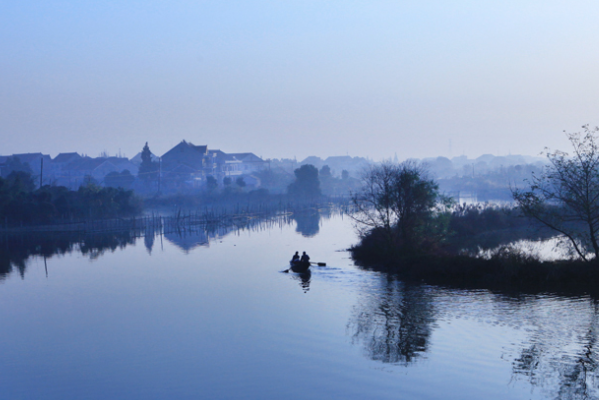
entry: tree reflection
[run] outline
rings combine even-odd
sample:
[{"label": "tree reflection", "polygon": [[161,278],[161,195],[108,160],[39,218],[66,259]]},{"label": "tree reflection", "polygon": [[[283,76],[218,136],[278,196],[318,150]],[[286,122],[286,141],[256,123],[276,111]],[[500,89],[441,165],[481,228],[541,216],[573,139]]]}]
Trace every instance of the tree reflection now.
[{"label": "tree reflection", "polygon": [[541,355],[541,351],[535,343],[529,347],[522,349],[521,354],[518,358],[516,358],[512,364],[515,373],[528,377],[529,382],[534,385],[538,384],[538,375],[537,368],[538,370]]},{"label": "tree reflection", "polygon": [[[490,295],[493,301],[489,303],[484,297],[490,294],[482,294],[481,303],[494,305],[487,312],[492,312],[490,320],[517,327],[524,323],[533,327],[524,342],[516,346],[516,352],[510,355],[514,380],[524,379],[533,387],[538,387],[546,398],[565,399],[599,399],[599,355],[597,351],[599,330],[599,304],[596,300],[556,296],[542,297]],[[381,362],[409,366],[427,353],[434,324],[440,312],[450,314],[454,312],[470,314],[468,309],[456,310],[455,306],[460,303],[453,300],[453,293],[443,298],[444,305],[438,310],[434,305],[433,296],[439,289],[421,285],[403,282],[390,276],[381,275],[380,286],[374,290],[370,287],[362,297],[360,303],[356,306],[348,324],[348,332],[352,337],[352,343],[361,345],[370,359]]]},{"label": "tree reflection", "polygon": [[578,355],[576,361],[568,365],[561,374],[559,393],[558,399],[586,399],[590,398],[590,392],[594,388],[588,386],[589,380],[593,381],[597,378],[596,371],[596,355],[594,351],[594,347],[596,340],[595,334],[591,330],[585,339],[587,343]]},{"label": "tree reflection", "polygon": [[532,386],[537,386],[548,392],[548,396],[558,399],[599,399],[599,378],[597,346],[598,313],[596,300],[594,301],[587,316],[588,321],[579,325],[575,324],[571,321],[567,322],[569,335],[559,335],[560,340],[556,343],[555,333],[544,324],[553,324],[552,329],[563,321],[543,321],[533,336],[530,340],[531,344],[524,346],[512,364],[515,379],[524,375]]},{"label": "tree reflection", "polygon": [[296,223],[296,232],[300,233],[303,237],[312,237],[318,234],[320,226],[320,212],[317,210],[310,210],[292,214],[292,218]]},{"label": "tree reflection", "polygon": [[424,286],[408,284],[387,276],[382,283],[381,291],[378,295],[366,298],[364,302],[356,307],[348,325],[352,335],[354,343],[361,343],[364,347],[368,356],[374,360],[388,363],[408,365],[427,352],[428,342],[432,330],[431,326],[435,321],[431,297]]},{"label": "tree reflection", "polygon": [[150,254],[151,255],[154,243],[155,237],[155,230],[153,229],[147,229],[144,235],[144,244],[147,250],[148,254]]},{"label": "tree reflection", "polygon": [[[310,210],[290,215],[284,214],[262,218],[237,218],[200,224],[183,223],[158,229],[149,228],[144,230],[134,228],[128,231],[96,233],[74,232],[52,233],[32,232],[0,235],[0,281],[16,270],[23,278],[26,270],[27,261],[30,257],[39,256],[50,258],[55,255],[59,255],[77,251],[93,259],[100,257],[107,251],[112,251],[135,243],[138,238],[143,238],[144,245],[151,256],[156,235],[164,236],[167,240],[185,252],[189,252],[198,247],[208,246],[211,240],[220,239],[231,233],[245,231],[263,231],[296,223],[296,231],[308,237],[318,234],[321,215],[318,210]],[[323,213],[322,217],[327,219],[344,211],[328,210]],[[307,292],[309,287],[309,279],[301,284]]]},{"label": "tree reflection", "polygon": [[16,269],[23,278],[24,276],[28,259],[33,256],[41,256],[49,258],[55,255],[61,255],[77,250],[93,259],[99,257],[107,250],[113,251],[134,243],[135,239],[130,232],[121,232],[108,234],[79,234],[57,235],[56,234],[7,236],[0,237],[0,279],[4,278]]}]

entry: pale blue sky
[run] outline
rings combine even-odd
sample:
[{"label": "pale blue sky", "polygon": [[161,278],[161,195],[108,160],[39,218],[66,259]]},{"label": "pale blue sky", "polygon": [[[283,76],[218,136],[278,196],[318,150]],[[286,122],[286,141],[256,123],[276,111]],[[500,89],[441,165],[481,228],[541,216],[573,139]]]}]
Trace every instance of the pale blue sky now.
[{"label": "pale blue sky", "polygon": [[265,157],[357,155],[380,159],[398,154],[400,158],[443,155],[538,154],[545,147],[568,149],[562,130],[574,131],[584,124],[599,125],[599,1],[251,1],[4,1],[0,5],[0,154],[41,151],[53,155],[63,151],[76,151],[94,156],[104,150],[134,156],[147,140],[155,153],[162,154],[182,139],[231,152],[250,151]]}]

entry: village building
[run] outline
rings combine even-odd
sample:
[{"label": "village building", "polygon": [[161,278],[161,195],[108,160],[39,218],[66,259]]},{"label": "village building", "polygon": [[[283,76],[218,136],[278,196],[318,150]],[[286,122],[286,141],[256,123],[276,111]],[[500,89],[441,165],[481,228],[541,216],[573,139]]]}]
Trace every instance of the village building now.
[{"label": "village building", "polygon": [[230,153],[229,156],[231,156],[234,160],[239,161],[238,170],[243,174],[250,174],[254,172],[262,170],[268,167],[268,162],[264,160],[252,153]]},{"label": "village building", "polygon": [[[142,162],[141,152],[140,152],[130,159],[131,162],[139,166]],[[150,152],[152,162],[159,162],[159,157],[156,155]]]},{"label": "village building", "polygon": [[15,154],[8,156],[0,156],[0,176],[5,177],[12,172],[10,164],[10,158],[17,159],[22,164],[28,165],[33,175],[37,177],[42,173],[42,168],[47,169],[51,161],[51,157],[49,155],[45,155],[41,153],[23,153],[19,154]]},{"label": "village building", "polygon": [[76,189],[83,184],[93,181],[102,185],[106,175],[112,172],[117,172],[121,173],[127,169],[133,175],[137,175],[139,167],[124,157],[103,157],[93,158],[80,156],[78,153],[61,153],[51,162],[51,168],[48,172],[48,180],[53,184],[60,186],[65,186],[72,189]]},{"label": "village building", "polygon": [[268,167],[268,163],[252,153],[226,153],[217,149],[209,150],[207,145],[198,146],[183,140],[161,157],[161,171],[164,187],[185,185],[195,187],[203,185],[208,175],[212,175],[220,184],[225,176],[236,177],[243,177],[248,187],[259,187],[259,180],[251,175],[252,173]]},{"label": "village building", "polygon": [[[232,177],[234,182],[237,178],[242,177],[247,186],[251,188],[259,187],[261,181],[251,174],[267,167],[269,163],[252,153],[226,153],[220,150],[209,150],[207,145],[197,145],[183,140],[160,157],[151,154],[153,162],[157,163],[157,177],[162,191],[178,190],[189,188],[199,188],[205,185],[207,176],[212,175],[222,186],[223,178],[227,176]],[[76,190],[83,184],[91,182],[104,185],[105,176],[113,172],[122,173],[126,170],[137,178],[141,162],[141,152],[130,160],[124,157],[101,157],[93,158],[81,155],[75,152],[60,153],[52,160],[50,156],[39,153],[15,154],[11,156],[0,156],[0,176],[7,176],[9,172],[10,157],[18,157],[22,164],[28,164],[35,177],[42,173],[44,184],[63,186]]]}]

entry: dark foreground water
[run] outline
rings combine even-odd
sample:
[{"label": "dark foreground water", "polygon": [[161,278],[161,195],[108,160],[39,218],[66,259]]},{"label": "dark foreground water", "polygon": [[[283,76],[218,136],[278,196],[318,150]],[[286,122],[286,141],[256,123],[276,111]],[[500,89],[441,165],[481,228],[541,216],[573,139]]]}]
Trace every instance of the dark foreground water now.
[{"label": "dark foreground water", "polygon": [[[520,295],[451,289],[403,283],[380,273],[358,270],[343,250],[356,241],[350,220],[338,217],[230,233],[210,240],[202,233],[150,237],[106,251],[85,249],[47,258],[34,255],[5,274],[0,283],[0,399],[432,399],[586,399],[598,396],[597,362],[598,314],[597,302],[586,296]],[[314,261],[327,262],[327,267],[315,267],[310,277],[281,273],[293,251],[307,250]]]}]

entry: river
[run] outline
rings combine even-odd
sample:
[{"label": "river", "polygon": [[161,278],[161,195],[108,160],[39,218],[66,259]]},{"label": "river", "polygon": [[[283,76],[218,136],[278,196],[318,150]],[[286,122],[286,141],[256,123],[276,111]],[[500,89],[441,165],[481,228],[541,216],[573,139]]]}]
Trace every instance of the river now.
[{"label": "river", "polygon": [[[437,287],[419,283],[406,283],[382,273],[356,268],[345,249],[357,240],[350,218],[339,216],[314,215],[237,230],[152,235],[98,248],[75,245],[52,254],[31,251],[7,267],[0,281],[0,399],[355,399],[584,399],[599,397],[597,373],[598,303],[588,295],[566,296],[549,293],[525,294]],[[310,277],[283,272],[292,253],[306,250],[316,262],[325,262],[327,267],[313,267]],[[5,249],[3,255],[20,251],[16,246]]]}]

